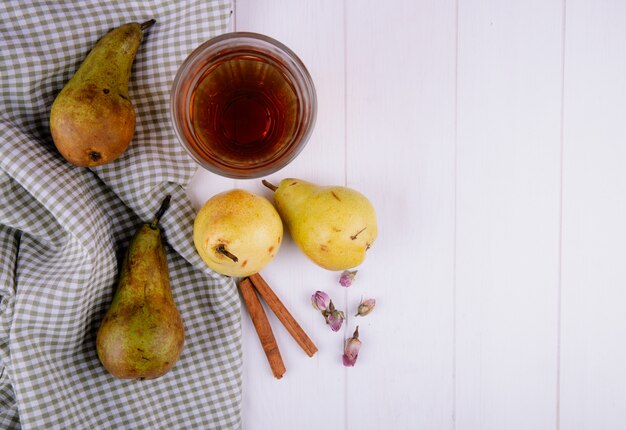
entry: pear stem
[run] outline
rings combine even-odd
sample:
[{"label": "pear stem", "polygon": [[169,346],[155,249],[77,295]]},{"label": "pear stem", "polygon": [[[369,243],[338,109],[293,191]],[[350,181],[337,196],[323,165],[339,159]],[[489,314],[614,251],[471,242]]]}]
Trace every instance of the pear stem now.
[{"label": "pear stem", "polygon": [[238,257],[231,253],[227,250],[226,249],[224,244],[221,244],[216,247],[216,251],[227,257],[233,261],[234,262],[238,262]]},{"label": "pear stem", "polygon": [[140,25],[141,30],[144,31],[156,23],[156,21],[155,19],[151,19],[151,20],[144,22]]},{"label": "pear stem", "polygon": [[350,237],[351,240],[356,240],[357,236],[364,231],[367,227],[364,227],[364,228],[358,231],[358,232],[351,236]]},{"label": "pear stem", "polygon": [[164,199],[160,207],[155,215],[154,219],[150,225],[151,228],[153,229],[157,228],[159,222],[161,218],[169,206],[171,198],[171,195],[167,195]]},{"label": "pear stem", "polygon": [[262,181],[263,185],[264,185],[273,191],[275,191],[279,188],[278,187],[272,184],[264,179]]}]

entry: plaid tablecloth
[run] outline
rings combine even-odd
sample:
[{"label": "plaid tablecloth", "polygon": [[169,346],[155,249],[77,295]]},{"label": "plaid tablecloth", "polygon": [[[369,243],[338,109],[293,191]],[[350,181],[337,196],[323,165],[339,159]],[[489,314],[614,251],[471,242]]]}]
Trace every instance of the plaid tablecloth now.
[{"label": "plaid tablecloth", "polygon": [[[229,0],[193,1],[126,1],[122,2],[26,0],[0,2],[0,305],[0,428],[67,429],[171,429],[240,428],[241,386],[241,344],[240,303],[233,280],[208,271],[197,255],[192,244],[193,211],[184,190],[196,167],[180,147],[168,121],[169,88],[180,63],[198,44],[226,30],[232,7]],[[172,205],[162,220],[167,247],[173,294],[186,326],[185,349],[173,370],[159,379],[148,381],[123,381],[111,377],[97,360],[94,335],[114,293],[120,258],[139,224],[152,218],[165,194],[172,193]],[[74,167],[59,156],[49,135],[49,109],[55,97],[99,38],[112,28],[131,21],[142,22],[154,18],[157,22],[145,35],[134,64],[129,92],[138,116],[135,136],[127,152],[112,164],[92,169]]]}]

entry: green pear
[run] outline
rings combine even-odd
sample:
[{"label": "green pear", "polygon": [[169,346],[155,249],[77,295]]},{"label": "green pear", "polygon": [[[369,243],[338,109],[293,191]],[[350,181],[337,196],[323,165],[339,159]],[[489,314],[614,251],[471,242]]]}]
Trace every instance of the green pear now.
[{"label": "green pear", "polygon": [[343,270],[352,268],[362,263],[368,250],[377,238],[377,224],[375,211],[369,200],[362,194],[352,189],[339,186],[319,186],[300,179],[288,178],[281,181],[277,187],[264,180],[263,183],[275,192],[274,197],[276,208],[288,229],[293,240],[310,259],[321,267],[331,270]]},{"label": "green pear", "polygon": [[51,108],[50,117],[50,128],[54,144],[65,159],[71,163],[82,167],[102,165],[118,158],[128,147],[134,134],[136,118],[135,112],[129,97],[128,87],[133,62],[142,38],[143,31],[156,22],[151,20],[142,24],[130,23],[117,27],[101,38],[87,56],[77,71],[57,96]]},{"label": "green pear", "polygon": [[152,222],[141,225],[130,244],[125,257],[120,274],[117,289],[111,304],[102,321],[96,339],[97,353],[102,364],[113,376],[123,379],[152,379],[161,376],[170,370],[178,359],[184,345],[184,329],[182,319],[174,302],[171,290],[166,255],[158,222],[169,203],[169,196],[167,196]]},{"label": "green pear", "polygon": [[236,189],[217,194],[210,198],[197,213],[194,223],[194,243],[199,254],[208,267],[221,274],[238,277],[244,277],[258,272],[273,260],[281,245],[283,234],[283,226],[280,217],[271,203],[265,198],[243,190]]}]

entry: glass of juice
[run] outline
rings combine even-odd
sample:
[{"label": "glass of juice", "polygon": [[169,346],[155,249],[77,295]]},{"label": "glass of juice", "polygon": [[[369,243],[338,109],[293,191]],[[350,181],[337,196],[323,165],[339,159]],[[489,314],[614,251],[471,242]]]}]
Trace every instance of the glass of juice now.
[{"label": "glass of juice", "polygon": [[266,176],[282,168],[295,158],[306,145],[314,126],[317,110],[315,87],[308,71],[296,54],[283,44],[265,35],[246,32],[232,32],[210,39],[192,52],[179,68],[172,87],[170,103],[172,122],[177,135],[183,146],[197,163],[208,170],[223,176],[242,179]]}]

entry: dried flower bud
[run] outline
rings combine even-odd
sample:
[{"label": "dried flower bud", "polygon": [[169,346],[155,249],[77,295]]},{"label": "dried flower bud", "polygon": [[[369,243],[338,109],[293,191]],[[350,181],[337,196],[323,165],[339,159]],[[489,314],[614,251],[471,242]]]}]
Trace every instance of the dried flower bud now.
[{"label": "dried flower bud", "polygon": [[359,339],[359,327],[357,326],[352,337],[352,338],[345,340],[344,353],[342,357],[343,361],[343,365],[347,367],[353,367],[356,363],[361,345],[361,341]]},{"label": "dried flower bud", "polygon": [[322,311],[322,315],[323,315],[327,323],[330,327],[335,332],[339,331],[345,318],[344,312],[336,310],[331,299],[328,309]]},{"label": "dried flower bud", "polygon": [[363,301],[362,299],[358,307],[356,316],[364,316],[369,314],[374,308],[376,304],[376,300],[372,298],[364,300]]},{"label": "dried flower bud", "polygon": [[326,320],[330,327],[334,332],[336,332],[340,330],[343,322],[344,320],[344,316],[343,312],[339,311],[335,311],[329,315],[328,316]]},{"label": "dried flower bud", "polygon": [[358,271],[356,270],[353,271],[345,270],[341,274],[339,282],[341,286],[345,287],[349,287],[351,286],[356,275]]},{"label": "dried flower bud", "polygon": [[321,311],[325,311],[329,306],[330,302],[330,298],[325,292],[321,291],[316,291],[311,297],[312,304],[315,309]]}]

